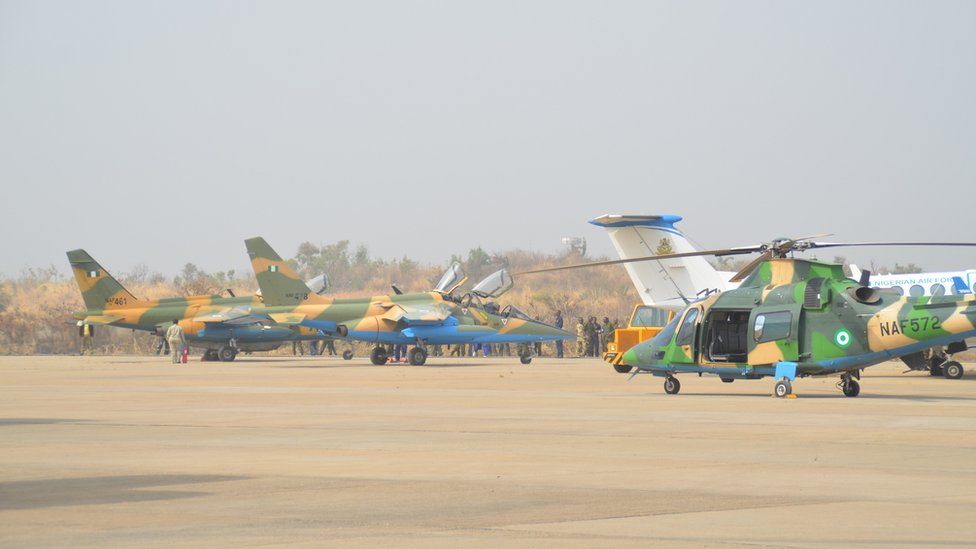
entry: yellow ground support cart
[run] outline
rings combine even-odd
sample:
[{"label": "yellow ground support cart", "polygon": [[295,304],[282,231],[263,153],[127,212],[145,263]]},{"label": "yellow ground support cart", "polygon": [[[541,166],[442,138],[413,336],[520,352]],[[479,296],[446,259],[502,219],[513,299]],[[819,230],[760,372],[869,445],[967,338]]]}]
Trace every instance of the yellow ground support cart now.
[{"label": "yellow ground support cart", "polygon": [[612,365],[618,373],[629,373],[633,367],[620,363],[624,353],[632,347],[657,335],[663,328],[675,315],[675,311],[647,305],[636,305],[626,328],[619,328],[614,331],[613,339],[607,343],[607,349],[602,358]]}]

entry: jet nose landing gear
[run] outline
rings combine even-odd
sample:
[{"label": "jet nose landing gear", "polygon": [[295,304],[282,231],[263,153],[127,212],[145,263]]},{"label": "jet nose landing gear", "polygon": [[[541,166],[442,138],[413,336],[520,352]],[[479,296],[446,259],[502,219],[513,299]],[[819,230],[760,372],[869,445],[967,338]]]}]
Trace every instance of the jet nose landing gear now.
[{"label": "jet nose landing gear", "polygon": [[428,355],[425,349],[418,346],[411,349],[408,354],[408,359],[410,364],[417,366],[425,364]]}]

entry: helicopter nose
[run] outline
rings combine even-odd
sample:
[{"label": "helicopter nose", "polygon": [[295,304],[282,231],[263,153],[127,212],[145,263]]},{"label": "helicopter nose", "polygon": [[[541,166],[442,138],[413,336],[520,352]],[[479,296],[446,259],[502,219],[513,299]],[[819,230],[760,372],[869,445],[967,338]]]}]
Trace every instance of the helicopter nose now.
[{"label": "helicopter nose", "polygon": [[621,363],[631,366],[636,366],[638,362],[638,356],[635,348],[631,348],[626,351],[621,359]]}]

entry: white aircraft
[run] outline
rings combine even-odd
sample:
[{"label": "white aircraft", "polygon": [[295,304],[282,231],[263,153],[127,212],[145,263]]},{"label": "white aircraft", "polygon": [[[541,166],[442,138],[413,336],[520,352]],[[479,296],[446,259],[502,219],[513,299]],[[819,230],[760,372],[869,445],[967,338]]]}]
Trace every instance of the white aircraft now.
[{"label": "white aircraft", "polygon": [[[890,275],[871,274],[869,280],[872,287],[892,289],[902,295],[909,295],[915,297],[966,294],[976,292],[976,270],[918,273]],[[854,263],[850,267],[852,279],[859,280],[863,272]]]}]

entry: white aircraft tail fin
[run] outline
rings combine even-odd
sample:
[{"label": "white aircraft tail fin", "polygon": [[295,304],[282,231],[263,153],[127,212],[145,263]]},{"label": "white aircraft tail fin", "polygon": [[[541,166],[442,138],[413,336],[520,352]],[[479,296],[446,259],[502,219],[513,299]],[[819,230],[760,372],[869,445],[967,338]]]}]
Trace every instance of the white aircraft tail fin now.
[{"label": "white aircraft tail fin", "polygon": [[[721,291],[736,286],[728,281],[732,274],[719,272],[703,257],[688,257],[665,260],[652,260],[624,264],[645,305],[681,306],[715,291]],[[594,219],[589,223],[605,228],[620,257],[626,259],[671,253],[693,252],[697,249],[674,225],[683,218],[673,215],[612,215],[608,214]]]}]

